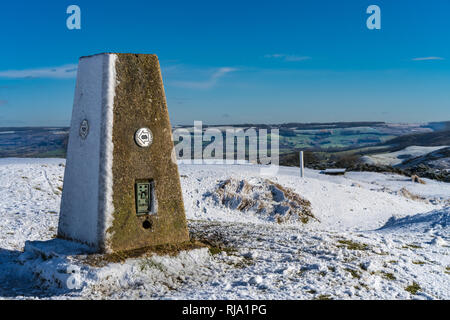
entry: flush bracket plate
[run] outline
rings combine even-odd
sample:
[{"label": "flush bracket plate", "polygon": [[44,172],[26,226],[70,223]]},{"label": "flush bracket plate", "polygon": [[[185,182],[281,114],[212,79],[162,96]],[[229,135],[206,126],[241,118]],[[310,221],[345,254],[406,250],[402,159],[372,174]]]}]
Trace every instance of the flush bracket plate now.
[{"label": "flush bracket plate", "polygon": [[136,215],[140,216],[149,215],[156,215],[156,205],[157,201],[156,200],[155,189],[153,180],[137,180],[135,184],[135,191],[136,211]]}]

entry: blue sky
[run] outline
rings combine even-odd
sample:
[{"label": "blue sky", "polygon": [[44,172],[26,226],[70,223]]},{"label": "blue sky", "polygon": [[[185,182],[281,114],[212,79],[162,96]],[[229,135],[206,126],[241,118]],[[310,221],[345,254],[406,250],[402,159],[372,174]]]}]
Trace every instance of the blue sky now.
[{"label": "blue sky", "polygon": [[[156,53],[160,59],[172,124],[192,124],[194,120],[202,120],[206,123],[263,123],[353,121],[362,120],[396,122],[418,122],[450,120],[450,1],[433,1],[355,1],[281,1],[141,1],[137,0],[117,1],[23,1],[2,1],[0,13],[0,37],[2,44],[0,55],[0,126],[52,126],[69,125],[75,84],[77,60],[80,56],[103,52]],[[81,9],[81,30],[68,30],[66,26],[66,7],[76,3]],[[381,30],[369,30],[366,26],[366,8],[373,3],[381,8]]]}]

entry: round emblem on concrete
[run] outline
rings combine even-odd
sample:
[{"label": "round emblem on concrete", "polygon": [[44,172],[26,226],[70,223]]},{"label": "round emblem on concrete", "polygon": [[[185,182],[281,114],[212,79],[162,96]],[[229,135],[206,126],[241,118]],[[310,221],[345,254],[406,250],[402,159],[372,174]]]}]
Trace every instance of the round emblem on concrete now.
[{"label": "round emblem on concrete", "polygon": [[87,136],[89,132],[89,125],[87,120],[85,118],[81,123],[80,125],[79,134],[82,139],[86,139]]},{"label": "round emblem on concrete", "polygon": [[137,130],[135,134],[135,141],[139,147],[149,147],[151,144],[153,140],[152,131],[151,133],[150,129],[144,127]]}]

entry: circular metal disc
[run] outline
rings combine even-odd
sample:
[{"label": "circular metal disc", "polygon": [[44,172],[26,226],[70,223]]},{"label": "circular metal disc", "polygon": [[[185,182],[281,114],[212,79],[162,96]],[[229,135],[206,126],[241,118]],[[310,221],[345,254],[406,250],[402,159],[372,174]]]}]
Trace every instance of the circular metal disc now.
[{"label": "circular metal disc", "polygon": [[152,144],[153,138],[152,132],[148,128],[144,127],[139,129],[138,129],[135,134],[135,141],[138,146],[143,147],[148,147]]}]

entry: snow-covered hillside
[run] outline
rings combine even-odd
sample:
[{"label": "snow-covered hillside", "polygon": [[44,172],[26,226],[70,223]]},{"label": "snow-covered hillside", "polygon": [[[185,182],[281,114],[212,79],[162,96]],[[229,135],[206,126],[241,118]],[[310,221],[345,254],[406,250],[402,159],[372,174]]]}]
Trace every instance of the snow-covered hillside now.
[{"label": "snow-covered hillside", "polygon": [[418,157],[423,156],[432,152],[448,147],[449,146],[434,146],[430,147],[424,146],[410,146],[395,152],[375,154],[371,155],[362,156],[361,158],[362,162],[372,165],[383,165],[394,166],[399,165],[406,160],[411,159]]},{"label": "snow-covered hillside", "polygon": [[[192,237],[215,246],[182,252],[175,256],[150,255],[107,264],[91,264],[85,246],[55,239],[64,169],[64,159],[0,159],[0,298],[133,298],[232,299],[236,298],[265,299],[450,299],[450,184],[424,179],[426,184],[413,183],[409,178],[391,174],[351,172],[343,176],[326,176],[312,170],[306,170],[306,178],[300,179],[296,168],[281,168],[274,176],[261,176],[259,165],[179,165],[186,211]],[[314,217],[305,224],[301,219],[274,219],[274,214],[285,214],[297,206],[298,212],[308,207]],[[233,196],[223,197],[219,187],[232,178]],[[299,202],[294,204],[286,193],[298,194]]]}]

